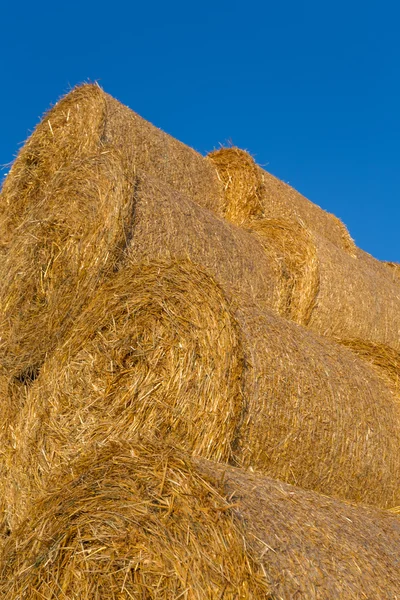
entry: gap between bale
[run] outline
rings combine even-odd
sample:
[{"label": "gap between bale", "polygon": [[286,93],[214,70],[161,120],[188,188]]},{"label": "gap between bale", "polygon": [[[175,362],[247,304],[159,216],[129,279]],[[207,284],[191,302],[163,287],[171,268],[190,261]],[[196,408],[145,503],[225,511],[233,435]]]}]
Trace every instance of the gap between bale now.
[{"label": "gap between bale", "polygon": [[65,598],[113,598],[124,599],[141,598],[163,600],[183,598],[190,600],[209,600],[220,598],[243,600],[274,599],[262,568],[255,561],[240,531],[235,527],[230,510],[231,503],[194,468],[189,459],[177,451],[147,440],[135,439],[132,444],[112,443],[101,448],[88,446],[84,455],[53,477],[41,498],[31,506],[27,518],[5,544],[0,559],[0,592],[10,600],[52,599]]}]

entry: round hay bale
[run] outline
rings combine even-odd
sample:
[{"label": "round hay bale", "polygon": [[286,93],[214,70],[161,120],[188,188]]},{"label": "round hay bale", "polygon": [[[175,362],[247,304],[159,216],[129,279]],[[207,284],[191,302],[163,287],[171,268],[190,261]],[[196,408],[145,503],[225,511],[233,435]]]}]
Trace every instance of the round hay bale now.
[{"label": "round hay bale", "polygon": [[98,85],[88,84],[75,88],[47,112],[19,153],[2,187],[0,198],[0,249],[3,253],[25,219],[25,213],[45,196],[55,174],[66,169],[76,160],[80,161],[111,149],[118,151],[124,161],[125,170],[132,174],[137,168],[143,170],[208,208],[217,208],[222,201],[223,191],[214,168],[204,157],[149,123],[107,94]]},{"label": "round hay bale", "polygon": [[263,188],[263,177],[254,160],[249,153],[236,147],[224,148],[210,153],[207,157],[215,167],[224,189],[224,201],[222,207],[222,215],[230,221],[236,224],[240,225],[253,218],[263,216],[263,206],[262,202]]},{"label": "round hay bale", "polygon": [[67,170],[75,160],[82,161],[96,154],[101,142],[101,136],[105,115],[105,104],[104,95],[98,86],[91,85],[77,88],[56,104],[54,108],[46,113],[34,132],[21,149],[2,187],[0,198],[0,245],[4,251],[14,239],[17,232],[26,220],[26,214],[49,193],[48,189],[52,182],[52,177],[61,171]]},{"label": "round hay bale", "polygon": [[231,511],[237,528],[243,532],[247,547],[256,561],[261,564],[270,584],[272,598],[287,600],[302,598],[309,600],[333,599],[358,600],[362,598],[382,598],[396,600],[400,586],[400,520],[397,515],[374,509],[352,505],[255,474],[223,465],[196,460],[197,471],[232,502]]},{"label": "round hay bale", "polygon": [[206,600],[220,598],[245,600],[270,599],[268,583],[260,567],[254,562],[240,532],[235,529],[230,511],[230,503],[200,475],[185,457],[172,449],[165,449],[150,441],[137,441],[131,445],[113,443],[101,448],[94,447],[84,456],[53,478],[46,491],[31,507],[27,518],[5,544],[0,560],[0,590],[3,597],[12,600],[75,598],[84,600],[117,598],[121,600],[136,598],[167,600],[182,598],[190,600]]},{"label": "round hay bale", "polygon": [[68,339],[44,365],[40,376],[30,388],[24,407],[11,425],[12,439],[7,456],[6,527],[12,527],[24,511],[28,497],[38,493],[52,470],[65,463],[89,444],[117,438],[130,439],[139,432],[154,433],[164,438],[172,436],[176,443],[191,452],[218,460],[228,461],[234,452],[243,403],[241,384],[243,357],[238,328],[230,312],[230,307],[216,282],[190,264],[168,264],[160,262],[152,264],[138,264],[122,270],[99,292],[87,311],[78,319]]},{"label": "round hay bale", "polygon": [[40,199],[36,197],[34,202],[27,198],[29,204],[3,259],[0,270],[2,281],[0,296],[0,331],[2,344],[1,363],[11,376],[20,380],[31,378],[31,374],[38,370],[46,355],[62,338],[100,282],[114,271],[126,242],[125,222],[132,208],[130,194],[131,184],[124,174],[118,152],[108,151],[96,156],[77,160],[56,173]]},{"label": "round hay bale", "polygon": [[[356,247],[343,223],[335,216],[324,211],[303,197],[290,187],[256,166],[251,156],[235,148],[228,148],[211,153],[208,158],[214,163],[225,186],[225,203],[233,209],[225,208],[223,213],[226,218],[259,232],[267,250],[282,266],[277,276],[281,290],[273,304],[283,315],[308,326],[323,335],[343,339],[357,338],[392,347],[395,351],[400,351],[400,298],[395,266],[391,266],[392,275],[388,267]],[[296,242],[289,245],[282,242],[284,236],[280,236],[268,229],[267,222],[282,221],[293,224],[293,233],[302,224],[309,232],[310,242],[306,242],[304,232]],[[253,197],[256,188],[261,209],[252,215],[247,211],[246,196]],[[303,247],[302,261],[309,261],[309,268],[299,268],[294,258]],[[288,307],[288,287],[296,287],[290,301],[294,308],[292,314]],[[248,175],[250,162],[253,166],[252,175]],[[231,167],[236,176],[229,177]],[[239,220],[234,216],[239,213],[243,216]],[[248,206],[256,205],[253,198]]]},{"label": "round hay bale", "polygon": [[277,297],[274,307],[283,317],[293,320],[300,324],[307,325],[311,317],[319,290],[319,263],[316,248],[312,236],[303,223],[280,218],[282,219],[260,219],[252,221],[248,226],[251,231],[256,232],[266,251],[278,265],[279,273],[277,280]]},{"label": "round hay bale", "polygon": [[139,431],[155,432],[195,454],[256,469],[276,478],[333,496],[385,507],[400,503],[400,405],[391,390],[368,364],[349,350],[270,312],[261,311],[249,303],[237,306],[228,301],[215,282],[195,265],[155,262],[128,265],[97,293],[64,342],[44,365],[39,377],[32,383],[23,408],[11,423],[12,439],[5,456],[6,526],[12,528],[29,505],[29,498],[38,494],[50,472],[90,443],[121,437],[128,440]]},{"label": "round hay bale", "polygon": [[244,379],[245,412],[239,434],[236,454],[237,464],[256,469],[274,478],[331,496],[386,508],[398,504],[400,499],[400,405],[392,389],[374,370],[371,366],[348,349],[280,317],[272,312],[239,307],[234,316],[241,327],[247,367]]},{"label": "round hay bale", "polygon": [[24,374],[39,369],[46,355],[62,337],[87,299],[87,292],[114,269],[124,247],[129,243],[134,215],[135,173],[141,169],[162,179],[167,186],[174,187],[205,206],[217,206],[222,197],[222,188],[213,166],[200,155],[150,124],[106,94],[96,85],[85,85],[75,89],[53,107],[44,117],[22,149],[12,167],[0,194],[0,253],[4,255],[0,265],[0,362],[10,373],[10,377],[26,378]]},{"label": "round hay bale", "polygon": [[311,232],[323,236],[347,252],[354,253],[355,246],[344,224],[335,216],[325,211],[315,204],[311,202],[288,185],[278,179],[257,165],[249,153],[237,147],[225,148],[209,153],[207,157],[214,164],[225,189],[225,204],[224,215],[229,219],[240,214],[242,222],[251,217],[264,217],[274,219],[281,218],[304,222]]},{"label": "round hay bale", "polygon": [[389,346],[396,351],[400,351],[400,297],[398,281],[394,279],[389,269],[379,261],[357,248],[355,258],[344,252],[325,239],[314,236],[319,262],[319,290],[308,326],[318,333],[337,339],[361,339],[371,343]]}]

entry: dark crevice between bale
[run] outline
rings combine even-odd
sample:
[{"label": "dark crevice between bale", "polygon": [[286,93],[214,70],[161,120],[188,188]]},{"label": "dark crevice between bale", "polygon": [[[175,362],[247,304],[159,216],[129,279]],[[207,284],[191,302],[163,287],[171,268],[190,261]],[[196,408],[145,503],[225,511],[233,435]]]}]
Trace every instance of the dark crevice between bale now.
[{"label": "dark crevice between bale", "polygon": [[136,214],[136,205],[139,198],[140,184],[140,179],[138,176],[134,176],[132,181],[131,208],[127,212],[124,224],[124,235],[123,242],[121,246],[120,259],[116,261],[114,271],[118,271],[127,256],[127,252],[131,246],[134,237]]},{"label": "dark crevice between bale", "polygon": [[14,377],[14,381],[27,387],[31,386],[38,377],[40,373],[41,365],[31,365]]}]

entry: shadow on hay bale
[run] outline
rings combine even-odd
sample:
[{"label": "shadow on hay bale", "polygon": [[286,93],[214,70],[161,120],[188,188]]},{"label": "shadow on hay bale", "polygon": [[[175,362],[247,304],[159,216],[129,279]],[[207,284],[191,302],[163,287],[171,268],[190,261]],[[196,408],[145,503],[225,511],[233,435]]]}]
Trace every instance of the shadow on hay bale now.
[{"label": "shadow on hay bale", "polygon": [[42,498],[31,506],[27,519],[5,543],[0,561],[0,591],[3,597],[12,600],[75,598],[84,600],[117,598],[121,600],[134,598],[159,599],[185,598],[196,600],[223,598],[232,599],[274,599],[269,594],[269,585],[260,566],[255,563],[240,532],[235,528],[230,510],[230,502],[219,494],[182,454],[153,443],[136,441],[131,445],[112,443],[103,448],[94,448],[53,479]]},{"label": "shadow on hay bale", "polygon": [[395,600],[400,584],[400,522],[397,516],[377,510],[347,504],[258,475],[188,455],[154,440],[136,437],[130,444],[118,442],[86,448],[86,453],[53,475],[47,488],[32,506],[26,518],[4,544],[0,559],[0,592],[9,600],[41,598],[142,598],[203,600],[219,598],[280,600],[334,598],[357,600],[363,597]]},{"label": "shadow on hay bale", "polygon": [[[390,346],[396,350],[400,350],[400,299],[398,282],[387,266],[356,247],[343,224],[336,217],[325,212],[292,189],[255,165],[254,161],[248,153],[237,148],[224,148],[211,153],[208,157],[216,167],[225,190],[225,202],[223,206],[223,215],[237,224],[257,231],[262,236],[269,251],[275,247],[276,257],[282,265],[281,286],[281,296],[283,300],[275,305],[284,315],[325,335],[342,339],[358,338]],[[284,300],[287,280],[293,288],[289,303]],[[286,223],[286,235],[282,236],[282,223]],[[296,234],[301,228],[305,227],[300,237]],[[288,303],[292,309],[287,311]]]},{"label": "shadow on hay bale", "polygon": [[109,283],[101,288],[76,322],[70,334],[45,363],[40,375],[30,387],[22,409],[10,415],[9,438],[3,453],[5,520],[2,526],[13,529],[55,468],[61,467],[84,446],[117,438],[130,439],[139,432],[158,433],[191,453],[215,460],[254,468],[282,480],[338,497],[388,507],[399,505],[400,471],[400,404],[372,369],[349,350],[319,337],[271,312],[259,311],[251,305],[235,307],[213,279],[192,263],[155,262],[126,265]]}]

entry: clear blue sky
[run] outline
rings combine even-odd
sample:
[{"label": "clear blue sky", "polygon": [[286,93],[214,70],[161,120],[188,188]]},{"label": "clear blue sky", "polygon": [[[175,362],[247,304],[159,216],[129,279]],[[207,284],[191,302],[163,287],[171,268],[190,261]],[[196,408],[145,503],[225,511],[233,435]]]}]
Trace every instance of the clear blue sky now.
[{"label": "clear blue sky", "polygon": [[2,62],[0,105],[0,164],[9,163],[46,108],[77,83],[97,80],[105,90],[165,131],[204,153],[228,141],[249,150],[260,164],[345,222],[358,245],[380,259],[400,262],[400,170],[400,52],[399,31],[400,9],[397,1],[306,1],[231,0],[120,2],[25,2],[2,4],[0,46]]}]

